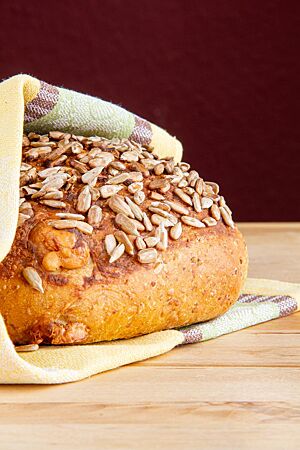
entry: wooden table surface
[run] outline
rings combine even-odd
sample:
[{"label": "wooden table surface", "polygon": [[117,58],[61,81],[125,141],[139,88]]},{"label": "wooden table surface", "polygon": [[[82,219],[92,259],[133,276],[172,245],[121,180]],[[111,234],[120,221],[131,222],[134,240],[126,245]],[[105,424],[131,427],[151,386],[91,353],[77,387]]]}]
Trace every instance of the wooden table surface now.
[{"label": "wooden table surface", "polygon": [[[150,450],[159,449],[198,449],[221,450],[266,449],[295,450],[300,448],[300,313],[291,316],[266,323],[211,341],[177,348],[168,354],[102,374],[80,382],[56,386],[0,386],[0,448],[4,450],[11,449],[107,449]],[[239,225],[248,243],[250,258],[250,276],[300,282],[300,224],[244,224]]]}]

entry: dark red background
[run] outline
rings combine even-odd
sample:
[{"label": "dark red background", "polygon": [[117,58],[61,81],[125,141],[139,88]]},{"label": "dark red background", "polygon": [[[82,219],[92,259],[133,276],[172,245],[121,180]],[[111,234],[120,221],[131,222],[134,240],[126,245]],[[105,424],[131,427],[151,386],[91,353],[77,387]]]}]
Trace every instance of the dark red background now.
[{"label": "dark red background", "polygon": [[7,2],[1,7],[0,22],[0,52],[1,74],[3,78],[19,72],[29,73],[51,83],[86,92],[116,102],[167,129],[183,141],[186,160],[190,161],[205,179],[218,180],[238,220],[300,220],[299,193],[299,146],[300,138],[299,115],[300,45],[300,5],[298,1],[254,0],[163,0],[159,1],[111,0],[65,0],[60,2]]}]

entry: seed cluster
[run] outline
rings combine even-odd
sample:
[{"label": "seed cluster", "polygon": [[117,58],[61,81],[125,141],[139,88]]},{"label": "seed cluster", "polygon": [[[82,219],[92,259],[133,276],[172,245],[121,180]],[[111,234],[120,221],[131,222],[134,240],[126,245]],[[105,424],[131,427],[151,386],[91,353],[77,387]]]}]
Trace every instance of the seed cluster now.
[{"label": "seed cluster", "polygon": [[[161,159],[153,153],[153,149],[127,139],[116,139],[110,140],[99,137],[83,137],[57,131],[53,131],[46,135],[40,135],[32,132],[23,136],[23,160],[20,170],[20,205],[18,226],[34,216],[33,204],[40,204],[55,211],[55,218],[47,223],[55,229],[76,229],[85,234],[91,235],[94,229],[101,227],[103,211],[108,209],[114,218],[115,231],[104,238],[104,247],[112,264],[126,253],[130,255],[137,253],[137,260],[142,264],[157,263],[155,270],[160,268],[159,253],[167,248],[169,238],[176,240],[180,239],[185,225],[196,228],[213,227],[221,220],[229,227],[234,228],[231,212],[224,199],[219,193],[219,187],[216,183],[204,181],[195,170],[190,170],[190,165],[184,162],[176,164],[172,158]],[[36,290],[43,291],[41,280],[34,268],[24,268],[24,277]],[[204,210],[208,213],[203,217]]]}]

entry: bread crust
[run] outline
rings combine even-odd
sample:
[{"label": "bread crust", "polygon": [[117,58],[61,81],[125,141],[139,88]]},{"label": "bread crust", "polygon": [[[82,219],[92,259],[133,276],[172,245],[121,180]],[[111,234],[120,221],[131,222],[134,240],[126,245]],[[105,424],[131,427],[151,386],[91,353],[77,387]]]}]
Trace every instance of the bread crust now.
[{"label": "bread crust", "polygon": [[38,343],[65,344],[86,343],[134,337],[139,335],[183,326],[211,319],[224,313],[237,299],[247,273],[248,260],[245,242],[237,228],[232,229],[220,222],[216,227],[197,230],[185,226],[182,240],[172,242],[168,249],[163,253],[161,271],[156,270],[153,265],[141,265],[133,258],[127,255],[114,263],[113,267],[108,265],[108,255],[103,256],[104,267],[100,268],[91,261],[85,269],[74,269],[72,276],[66,270],[54,275],[42,273],[45,289],[44,294],[34,290],[24,281],[18,269],[20,265],[25,264],[29,256],[26,251],[18,252],[22,232],[17,236],[12,252],[20,258],[13,276],[4,276],[6,262],[2,263],[0,285],[1,304],[0,309],[13,342],[17,344]]},{"label": "bread crust", "polygon": [[[24,166],[21,171],[21,218],[11,250],[0,266],[0,312],[3,316],[12,341],[16,344],[42,343],[55,345],[85,343],[122,339],[208,320],[224,313],[237,299],[247,274],[248,259],[245,241],[231,219],[231,212],[215,183],[205,182],[185,162],[175,168],[173,160],[153,162],[157,158],[135,143],[122,142],[119,147],[128,146],[127,156],[111,141],[68,136],[58,131],[43,137],[32,133],[24,138]],[[143,246],[149,245],[149,238],[160,240],[150,252],[154,253],[154,263],[142,263],[136,239],[137,234],[145,238]],[[106,235],[113,235],[118,239],[127,238],[127,248],[119,244],[121,250],[126,252],[115,261],[105,246]],[[118,183],[118,195],[106,198],[101,189],[110,185],[112,177],[123,172],[131,178]],[[62,211],[71,216],[79,212],[81,228],[68,224],[67,229],[60,229]],[[139,182],[144,196],[139,205],[139,211],[135,211],[133,190]],[[129,231],[121,231],[118,219],[119,208],[128,215]],[[44,200],[51,191],[49,184],[54,183],[59,195],[59,202]],[[98,195],[85,207],[83,193],[97,191]],[[38,279],[38,285],[32,284],[24,272],[25,268]],[[175,223],[183,227],[181,237],[171,233]],[[173,221],[165,225],[169,231],[157,224],[158,219]],[[53,170],[53,154],[63,166]],[[146,225],[144,215],[155,224],[150,229]],[[89,217],[91,206],[96,210],[98,217]],[[178,178],[183,181],[184,190],[178,188]],[[88,178],[96,172],[97,176],[90,184]],[[167,246],[159,233],[164,232],[167,239]],[[98,171],[99,159],[106,167]],[[153,198],[163,198],[153,204]]]}]

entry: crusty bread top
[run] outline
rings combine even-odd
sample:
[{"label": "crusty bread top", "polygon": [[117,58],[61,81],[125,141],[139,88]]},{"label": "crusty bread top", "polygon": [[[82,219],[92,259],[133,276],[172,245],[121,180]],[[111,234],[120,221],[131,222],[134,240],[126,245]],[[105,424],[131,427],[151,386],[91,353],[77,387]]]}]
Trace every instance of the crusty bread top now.
[{"label": "crusty bread top", "polygon": [[[179,242],[186,233],[205,235],[212,232],[221,233],[228,227],[234,229],[231,212],[219,192],[219,186],[215,183],[205,181],[185,162],[175,164],[172,158],[161,160],[154,154],[153,149],[128,140],[109,140],[98,137],[82,137],[55,131],[43,136],[33,133],[23,136],[23,156],[20,179],[20,204],[19,225],[13,248],[1,265],[0,277],[9,278],[21,270],[24,277],[32,287],[42,292],[44,287],[41,275],[47,274],[47,280],[56,284],[65,284],[64,272],[83,268],[92,262],[99,272],[108,276],[117,276],[139,264],[147,265],[150,270],[160,271],[161,253],[172,243]],[[118,265],[118,275],[114,269]]]}]

